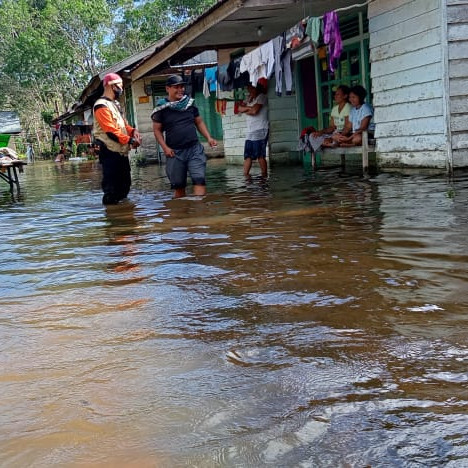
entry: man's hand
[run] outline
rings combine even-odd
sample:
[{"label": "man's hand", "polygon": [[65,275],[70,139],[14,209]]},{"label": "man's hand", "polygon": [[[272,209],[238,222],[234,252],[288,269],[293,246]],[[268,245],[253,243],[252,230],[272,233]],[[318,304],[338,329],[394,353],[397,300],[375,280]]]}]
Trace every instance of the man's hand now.
[{"label": "man's hand", "polygon": [[135,148],[141,145],[142,141],[142,139],[141,135],[137,129],[134,129],[133,136],[134,139],[137,146],[134,146]]},{"label": "man's hand", "polygon": [[217,141],[211,137],[209,139],[208,137],[208,142],[210,146],[211,147],[213,148],[217,146]]},{"label": "man's hand", "polygon": [[166,145],[162,147],[164,153],[166,157],[172,158],[175,157],[175,151]]}]

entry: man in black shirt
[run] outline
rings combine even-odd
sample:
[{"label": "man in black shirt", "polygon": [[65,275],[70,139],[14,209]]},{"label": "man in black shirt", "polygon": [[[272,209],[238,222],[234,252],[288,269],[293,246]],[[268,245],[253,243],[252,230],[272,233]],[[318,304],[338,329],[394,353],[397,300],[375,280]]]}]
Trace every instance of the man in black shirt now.
[{"label": "man in black shirt", "polygon": [[171,75],[166,82],[167,98],[159,101],[151,116],[153,123],[153,129],[155,137],[166,156],[166,172],[171,184],[175,198],[186,196],[187,173],[189,173],[192,179],[194,195],[206,195],[205,173],[206,169],[206,157],[203,146],[199,141],[197,130],[205,137],[211,147],[217,146],[217,142],[211,136],[197,109],[193,104],[193,99],[185,95],[185,83],[179,75]]}]

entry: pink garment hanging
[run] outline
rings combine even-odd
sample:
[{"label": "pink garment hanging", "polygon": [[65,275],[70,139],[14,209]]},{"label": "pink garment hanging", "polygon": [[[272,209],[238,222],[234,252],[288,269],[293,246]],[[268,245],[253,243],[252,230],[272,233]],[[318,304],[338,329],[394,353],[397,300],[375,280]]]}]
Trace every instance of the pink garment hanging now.
[{"label": "pink garment hanging", "polygon": [[331,11],[324,14],[323,20],[324,22],[324,42],[328,45],[329,51],[329,67],[332,74],[335,70],[335,65],[339,59],[343,50],[342,41],[339,29],[339,23],[337,14],[335,11]]}]

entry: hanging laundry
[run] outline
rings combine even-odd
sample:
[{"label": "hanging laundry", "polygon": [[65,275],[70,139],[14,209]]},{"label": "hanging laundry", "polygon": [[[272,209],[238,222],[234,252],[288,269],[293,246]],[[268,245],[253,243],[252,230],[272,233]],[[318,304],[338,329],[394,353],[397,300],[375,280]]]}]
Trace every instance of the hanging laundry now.
[{"label": "hanging laundry", "polygon": [[217,87],[217,66],[213,66],[215,67],[205,68],[205,78],[208,84],[209,90],[211,92],[215,92]]},{"label": "hanging laundry", "polygon": [[303,20],[302,20],[286,31],[286,37],[285,35],[286,43],[286,48],[294,49],[295,47],[299,46],[303,39],[305,34],[305,25]]},{"label": "hanging laundry", "polygon": [[275,63],[275,70],[276,92],[277,97],[282,95],[283,71],[282,62],[281,58],[283,53],[285,50],[285,40],[284,35],[280,35],[272,40],[273,44]]},{"label": "hanging laundry", "polygon": [[203,94],[206,99],[208,99],[210,96],[210,90],[207,78],[206,79],[206,75],[204,78],[203,87]]},{"label": "hanging laundry", "polygon": [[243,57],[237,57],[229,63],[227,71],[230,77],[233,82],[233,86],[235,90],[243,88],[249,84],[249,76],[248,72],[240,73],[240,64]]},{"label": "hanging laundry", "polygon": [[219,65],[218,68],[218,84],[221,91],[231,91],[233,88],[233,81],[230,76],[228,72],[228,66],[229,65],[225,64],[223,65]]},{"label": "hanging laundry", "polygon": [[240,73],[249,72],[250,82],[255,87],[260,78],[270,78],[271,74],[273,73],[275,60],[274,52],[273,41],[269,41],[243,56],[240,63]]},{"label": "hanging laundry", "polygon": [[305,32],[310,38],[315,48],[316,47],[317,47],[319,39],[320,33],[321,23],[321,19],[318,17],[313,17],[308,19],[306,28]]},{"label": "hanging laundry", "polygon": [[292,64],[291,66],[292,58],[292,50],[287,48],[282,58],[282,63],[284,80],[285,84],[286,91],[286,95],[292,95],[293,78],[292,73]]},{"label": "hanging laundry", "polygon": [[278,36],[272,40],[275,60],[275,77],[276,83],[275,90],[277,96],[282,96],[283,83],[284,81],[287,95],[292,95],[292,71],[291,64],[292,52],[290,48],[286,48],[286,35],[283,33],[282,35]]},{"label": "hanging laundry", "polygon": [[198,92],[203,92],[204,80],[204,75],[203,71],[199,71],[193,70],[191,73],[192,93],[192,97],[195,97],[195,93]]},{"label": "hanging laundry", "polygon": [[331,72],[334,73],[336,64],[340,57],[343,49],[341,36],[339,29],[339,23],[337,14],[335,11],[331,11],[324,14],[324,42],[328,45],[329,51],[329,67]]}]

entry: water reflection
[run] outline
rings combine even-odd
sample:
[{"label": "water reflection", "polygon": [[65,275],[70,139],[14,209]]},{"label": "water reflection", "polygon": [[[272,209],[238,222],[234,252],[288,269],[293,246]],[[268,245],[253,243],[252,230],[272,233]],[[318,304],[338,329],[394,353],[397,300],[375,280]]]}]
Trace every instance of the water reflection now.
[{"label": "water reflection", "polygon": [[211,160],[208,173],[209,193],[205,199],[173,199],[161,166],[134,169],[134,184],[128,204],[104,208],[100,203],[99,168],[91,164],[74,168],[40,164],[25,168],[22,201],[1,200],[0,220],[4,241],[0,246],[2,291],[0,302],[0,380],[3,386],[0,437],[1,460],[8,466],[82,465],[97,466],[463,466],[468,464],[468,419],[465,368],[468,357],[466,255],[468,176],[461,173],[451,181],[442,176],[382,174],[367,178],[332,170],[306,173],[300,168],[274,168],[268,181],[243,179],[241,168]]}]

